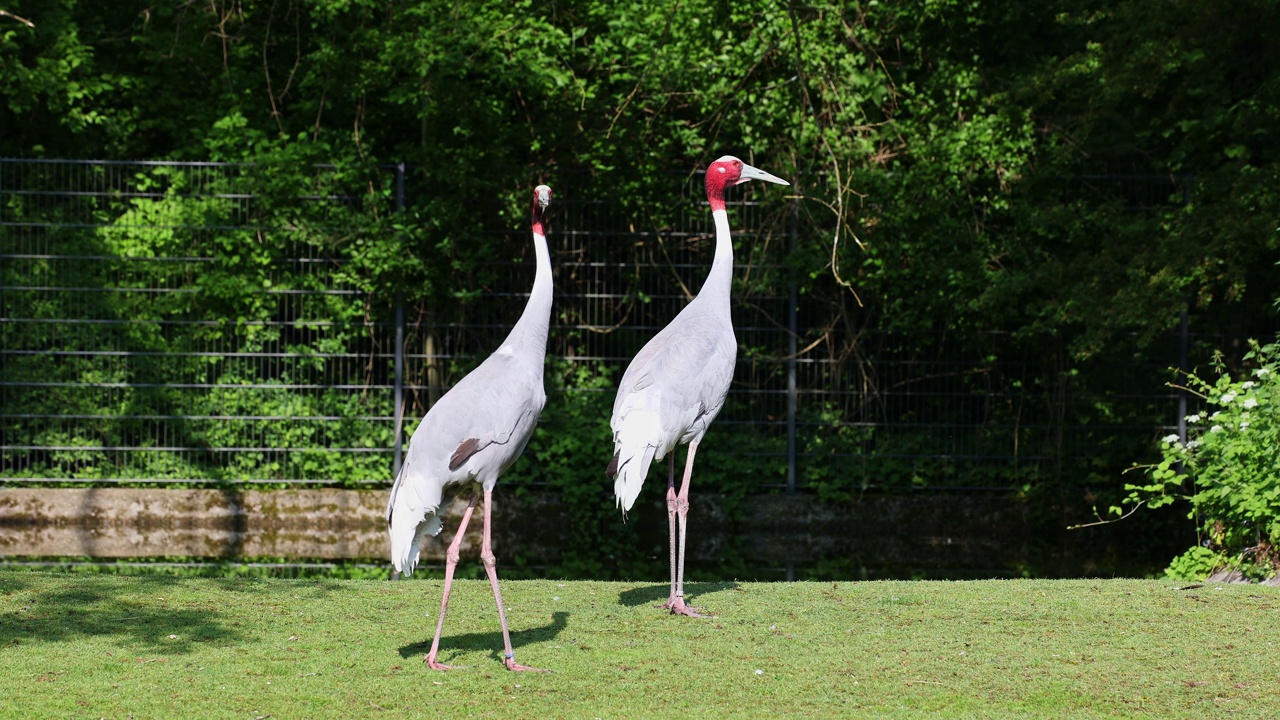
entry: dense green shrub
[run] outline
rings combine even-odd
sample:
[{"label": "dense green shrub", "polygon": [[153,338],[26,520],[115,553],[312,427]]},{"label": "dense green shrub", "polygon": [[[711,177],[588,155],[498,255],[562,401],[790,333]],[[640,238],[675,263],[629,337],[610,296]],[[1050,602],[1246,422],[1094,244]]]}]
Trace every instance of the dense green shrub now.
[{"label": "dense green shrub", "polygon": [[1175,559],[1167,571],[1171,576],[1199,580],[1215,569],[1227,567],[1241,570],[1247,577],[1268,577],[1280,569],[1280,444],[1280,344],[1258,345],[1255,341],[1244,358],[1250,369],[1232,375],[1218,356],[1212,368],[1216,377],[1203,378],[1194,373],[1187,374],[1186,388],[1203,398],[1205,409],[1187,417],[1188,431],[1185,443],[1174,433],[1161,440],[1162,459],[1156,464],[1137,466],[1145,475],[1148,483],[1127,485],[1129,504],[1159,507],[1181,500],[1190,503],[1190,517],[1196,520],[1200,544]]}]

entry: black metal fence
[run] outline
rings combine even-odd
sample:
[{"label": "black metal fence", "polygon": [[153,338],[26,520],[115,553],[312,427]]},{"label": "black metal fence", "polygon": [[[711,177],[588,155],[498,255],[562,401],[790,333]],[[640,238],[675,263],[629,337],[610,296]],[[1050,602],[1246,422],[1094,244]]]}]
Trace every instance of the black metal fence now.
[{"label": "black metal fence", "polygon": [[[519,239],[510,257],[490,259],[482,286],[454,288],[461,298],[442,307],[412,293],[374,293],[348,270],[363,238],[388,227],[384,220],[406,205],[404,167],[385,168],[373,192],[353,192],[331,169],[316,168],[312,187],[288,200],[295,210],[263,223],[254,165],[206,163],[0,160],[0,480],[40,483],[298,484],[378,487],[389,483],[407,434],[433,399],[507,332],[531,283],[532,265],[517,259],[528,245],[527,230],[493,229]],[[1164,385],[1187,337],[1170,337],[1149,362],[1118,361],[1099,376],[1111,381],[1080,388],[1064,354],[1029,348],[1003,332],[895,334],[811,325],[831,313],[796,293],[785,258],[797,231],[776,199],[730,202],[743,290],[736,292],[733,311],[741,352],[733,389],[715,431],[737,439],[731,451],[754,462],[770,486],[819,489],[834,478],[874,486],[1015,487],[1027,473],[1086,468],[1101,448],[1140,448],[1176,419],[1177,397]],[[568,397],[608,396],[633,353],[686,303],[705,277],[714,236],[698,176],[687,177],[675,222],[656,231],[637,227],[608,203],[589,200],[584,176],[562,173],[549,233],[557,292],[550,352]]]}]

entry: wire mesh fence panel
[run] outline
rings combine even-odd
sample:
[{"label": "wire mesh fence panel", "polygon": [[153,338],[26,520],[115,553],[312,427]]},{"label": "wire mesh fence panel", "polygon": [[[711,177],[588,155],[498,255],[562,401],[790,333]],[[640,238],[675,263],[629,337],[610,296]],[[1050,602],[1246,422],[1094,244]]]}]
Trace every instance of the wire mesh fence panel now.
[{"label": "wire mesh fence panel", "polygon": [[[527,230],[489,225],[497,252],[442,291],[373,294],[347,270],[361,238],[389,230],[386,220],[407,199],[395,197],[395,169],[376,168],[361,176],[316,167],[305,187],[274,195],[257,166],[206,163],[5,160],[0,160],[0,410],[3,480],[46,483],[301,484],[384,486],[392,479],[397,443],[397,390],[402,391],[402,441],[438,396],[496,347],[519,315],[533,280],[533,253]],[[1163,385],[1178,357],[1176,338],[1162,339],[1143,362],[1098,360],[1086,386],[1062,355],[1005,333],[889,333],[827,322],[832,312],[808,298],[793,298],[788,254],[796,239],[788,202],[747,186],[729,200],[736,255],[733,319],[740,352],[731,394],[698,458],[707,473],[750,476],[752,487],[842,488],[1017,487],[1029,477],[1085,473],[1102,448],[1118,456],[1135,452],[1173,420],[1174,392]],[[598,198],[598,177],[564,170],[553,177],[556,199],[548,226],[556,291],[549,348],[548,385],[564,395],[552,399],[586,408],[603,428],[621,372],[640,347],[679,312],[702,286],[716,243],[700,174],[671,176],[672,200],[644,214]],[[1164,202],[1178,193],[1125,178],[1120,191],[1136,205]],[[1084,178],[1080,192],[1096,192],[1103,180]],[[601,470],[609,455],[605,433],[597,458]],[[407,201],[428,190],[409,184]]]},{"label": "wire mesh fence panel", "polygon": [[[290,483],[384,483],[391,449],[393,407],[388,372],[392,356],[384,325],[366,321],[366,295],[333,278],[334,253],[290,228],[263,224],[258,201],[249,190],[253,166],[200,163],[7,161],[3,162],[0,249],[3,277],[3,470],[5,477],[43,482]],[[352,198],[327,193],[295,200],[301,215],[318,224],[343,219],[333,208],[352,204]]]}]

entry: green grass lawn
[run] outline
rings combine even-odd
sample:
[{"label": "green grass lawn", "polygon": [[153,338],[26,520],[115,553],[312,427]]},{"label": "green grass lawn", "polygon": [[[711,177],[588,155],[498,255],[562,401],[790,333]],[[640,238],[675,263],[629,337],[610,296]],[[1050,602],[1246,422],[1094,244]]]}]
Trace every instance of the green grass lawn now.
[{"label": "green grass lawn", "polygon": [[716,617],[701,620],[668,616],[653,606],[666,597],[666,584],[534,581],[503,583],[518,661],[555,672],[510,674],[501,664],[501,638],[487,582],[458,581],[442,641],[441,661],[462,666],[447,673],[430,671],[421,663],[434,631],[440,581],[258,580],[62,574],[11,570],[0,574],[0,717],[206,718],[501,717],[513,718],[752,717],[920,717],[1277,717],[1280,703],[1280,589],[1209,585],[1187,589],[1172,581],[1132,580],[692,584],[689,596]]}]

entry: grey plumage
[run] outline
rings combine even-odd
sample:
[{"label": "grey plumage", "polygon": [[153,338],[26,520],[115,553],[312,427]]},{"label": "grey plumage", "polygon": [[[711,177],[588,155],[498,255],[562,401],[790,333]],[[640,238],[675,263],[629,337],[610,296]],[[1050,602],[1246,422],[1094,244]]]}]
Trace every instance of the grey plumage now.
[{"label": "grey plumage", "polygon": [[440,398],[430,409],[413,434],[400,471],[391,490],[387,517],[392,562],[398,573],[410,574],[417,564],[424,540],[441,532],[440,508],[446,487],[457,486],[460,491],[471,490],[472,497],[448,551],[440,614],[433,643],[425,662],[434,669],[449,669],[436,659],[461,539],[480,495],[484,502],[484,523],[481,555],[498,607],[506,653],[504,662],[510,670],[533,670],[515,663],[497,578],[490,531],[492,491],[500,476],[520,457],[533,432],[545,402],[543,372],[552,298],[552,286],[549,253],[542,225],[542,212],[551,202],[551,188],[540,184],[534,191],[532,230],[537,261],[532,292],[520,319],[496,351]]},{"label": "grey plumage", "polygon": [[[730,312],[733,251],[724,197],[726,187],[756,179],[785,185],[790,183],[726,155],[709,165],[705,184],[716,230],[716,250],[709,276],[696,297],[636,355],[621,380],[610,423],[614,433],[615,453],[605,472],[614,479],[615,498],[624,513],[632,508],[653,460],[669,457],[667,498],[671,555],[671,592],[665,607],[675,613],[697,616],[683,601],[683,570],[689,488],[696,449],[725,402],[736,364],[736,342]],[[688,444],[684,476],[678,494],[674,485],[674,450],[679,444]]]},{"label": "grey plumage", "polygon": [[424,536],[438,534],[441,528],[438,513],[446,486],[476,484],[491,490],[501,475],[518,459],[532,434],[546,398],[543,387],[543,365],[546,315],[541,341],[515,337],[518,326],[499,349],[440,398],[414,432],[390,498],[388,520],[391,535],[393,563],[397,570],[409,575],[416,565]]},{"label": "grey plumage", "polygon": [[[625,512],[632,508],[652,460],[661,460],[678,445],[700,441],[723,406],[732,378],[736,361],[736,342],[727,305],[727,294],[708,293],[705,285],[703,291],[662,330],[650,340],[631,362],[620,383],[611,423],[615,436],[615,456],[619,465],[615,469],[615,499]],[[721,299],[726,300],[724,308],[711,307]]]}]

